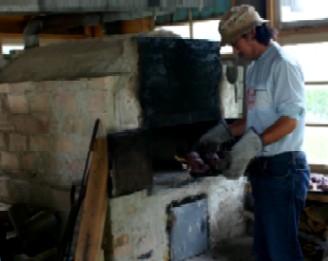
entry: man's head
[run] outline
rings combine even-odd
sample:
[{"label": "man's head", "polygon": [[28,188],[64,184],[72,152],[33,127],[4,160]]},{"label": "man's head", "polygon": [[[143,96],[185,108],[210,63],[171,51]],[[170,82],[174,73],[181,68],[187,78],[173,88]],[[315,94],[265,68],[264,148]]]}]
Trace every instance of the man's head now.
[{"label": "man's head", "polygon": [[245,34],[254,28],[263,24],[269,21],[262,19],[253,6],[247,5],[241,5],[234,7],[221,18],[219,26],[219,31],[221,35],[221,46],[228,44],[232,44],[236,39]]}]

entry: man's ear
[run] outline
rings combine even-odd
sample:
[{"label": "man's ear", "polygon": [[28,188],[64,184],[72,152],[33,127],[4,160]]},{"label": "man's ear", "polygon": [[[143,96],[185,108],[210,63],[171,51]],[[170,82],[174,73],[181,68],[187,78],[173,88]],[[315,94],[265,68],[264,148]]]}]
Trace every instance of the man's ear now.
[{"label": "man's ear", "polygon": [[246,39],[251,40],[255,39],[256,29],[254,28],[250,30],[246,35]]}]

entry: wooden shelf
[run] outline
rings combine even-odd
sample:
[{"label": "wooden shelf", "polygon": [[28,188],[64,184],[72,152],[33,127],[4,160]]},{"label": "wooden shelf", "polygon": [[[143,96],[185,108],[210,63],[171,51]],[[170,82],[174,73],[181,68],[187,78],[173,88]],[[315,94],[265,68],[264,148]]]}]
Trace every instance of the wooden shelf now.
[{"label": "wooden shelf", "polygon": [[328,193],[324,192],[316,192],[318,191],[312,192],[314,191],[309,191],[307,196],[307,200],[317,201],[325,203],[328,203]]}]

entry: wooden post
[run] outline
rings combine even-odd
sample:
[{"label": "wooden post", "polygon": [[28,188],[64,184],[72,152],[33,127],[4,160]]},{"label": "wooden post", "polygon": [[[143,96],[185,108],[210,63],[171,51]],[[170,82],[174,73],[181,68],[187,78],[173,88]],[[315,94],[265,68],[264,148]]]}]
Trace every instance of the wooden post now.
[{"label": "wooden post", "polygon": [[268,2],[267,0],[266,17],[270,22],[270,26],[275,27],[279,26],[276,20],[276,4],[277,4],[275,0],[269,0]]},{"label": "wooden post", "polygon": [[98,261],[103,260],[103,252],[101,248],[102,244],[106,215],[109,202],[108,197],[108,176],[109,172],[108,159],[107,138],[96,139],[95,149],[93,152],[87,181],[86,192],[82,209],[79,230],[75,255],[75,261]]},{"label": "wooden post", "polygon": [[189,35],[190,39],[193,39],[194,38],[193,23],[193,17],[192,8],[189,8],[188,13],[189,29]]}]

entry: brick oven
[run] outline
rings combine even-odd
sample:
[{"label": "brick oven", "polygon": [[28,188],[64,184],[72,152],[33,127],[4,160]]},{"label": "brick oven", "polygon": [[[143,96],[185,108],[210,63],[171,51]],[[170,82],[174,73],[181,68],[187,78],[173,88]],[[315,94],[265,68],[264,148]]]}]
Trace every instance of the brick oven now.
[{"label": "brick oven", "polygon": [[[138,93],[141,109],[141,125],[136,132],[121,132],[110,136],[112,150],[111,155],[115,157],[114,161],[120,161],[120,157],[124,157],[124,161],[117,169],[120,173],[113,177],[122,180],[122,185],[116,183],[114,187],[123,193],[132,192],[140,188],[152,187],[154,174],[160,179],[160,173],[164,171],[172,171],[182,170],[181,163],[176,158],[182,158],[190,151],[201,134],[210,126],[216,123],[220,119],[219,108],[218,89],[221,72],[221,65],[219,57],[219,42],[173,38],[153,37],[137,37],[139,62],[138,67],[140,89]],[[137,174],[131,177],[131,170]],[[151,169],[147,169],[146,165],[151,165]],[[144,174],[148,171],[148,177]],[[132,188],[128,188],[130,182]],[[124,136],[127,141],[123,142]],[[116,136],[120,141],[115,140]]]},{"label": "brick oven", "polygon": [[[240,234],[244,231],[243,208],[242,204],[244,180],[230,181],[221,176],[193,179],[182,167],[177,159],[190,150],[200,134],[218,121],[222,109],[219,94],[222,81],[222,66],[219,55],[219,42],[153,36],[147,35],[132,35],[68,42],[29,49],[16,58],[8,61],[0,74],[0,200],[9,203],[25,202],[64,211],[69,207],[69,188],[81,179],[93,124],[97,118],[101,120],[99,136],[108,137],[112,191],[109,198],[110,212],[108,218],[110,242],[107,246],[112,260],[118,261],[131,260],[182,260],[187,252],[196,254],[224,239]],[[185,213],[192,213],[193,208],[198,210],[194,220],[185,229],[198,225],[198,232],[191,237],[203,236],[203,247],[194,252],[172,244],[177,241],[176,235],[183,233],[172,224],[172,216],[185,218]],[[186,243],[192,246],[192,239]]]}]

